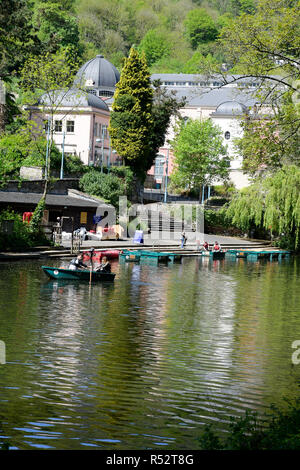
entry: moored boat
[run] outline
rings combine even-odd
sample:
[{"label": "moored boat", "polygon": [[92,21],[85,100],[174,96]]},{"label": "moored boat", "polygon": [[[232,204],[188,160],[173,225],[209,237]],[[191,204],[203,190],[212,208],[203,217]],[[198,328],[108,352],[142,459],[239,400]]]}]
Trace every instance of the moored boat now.
[{"label": "moored boat", "polygon": [[91,253],[93,253],[92,258],[94,262],[95,261],[99,261],[99,263],[104,256],[108,259],[118,259],[119,257],[119,250],[93,250],[93,252],[89,250],[83,252],[83,261],[86,261],[90,260]]},{"label": "moored boat", "polygon": [[75,270],[75,271],[68,269],[64,268],[50,267],[46,266],[42,266],[43,270],[48,277],[52,279],[77,280],[84,281],[113,281],[115,277],[115,273],[110,273],[98,271],[82,270]]}]

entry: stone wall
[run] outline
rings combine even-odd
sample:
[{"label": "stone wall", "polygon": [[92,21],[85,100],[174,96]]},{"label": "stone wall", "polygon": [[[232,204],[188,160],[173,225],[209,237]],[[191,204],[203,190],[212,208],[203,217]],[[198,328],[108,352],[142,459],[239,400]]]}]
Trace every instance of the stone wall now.
[{"label": "stone wall", "polygon": [[[40,179],[36,180],[10,181],[8,181],[5,187],[1,188],[1,191],[10,192],[38,193],[43,193],[45,181]],[[68,195],[68,189],[72,189],[79,190],[79,179],[75,178],[65,178],[67,179],[58,180],[49,183],[48,188],[48,194]]]}]

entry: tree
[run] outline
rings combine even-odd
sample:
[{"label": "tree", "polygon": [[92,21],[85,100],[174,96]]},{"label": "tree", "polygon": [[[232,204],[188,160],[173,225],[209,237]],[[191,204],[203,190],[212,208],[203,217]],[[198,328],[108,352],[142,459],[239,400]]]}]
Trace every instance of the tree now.
[{"label": "tree", "polygon": [[224,84],[245,80],[245,76],[255,78],[256,88],[256,95],[262,107],[268,107],[269,114],[264,123],[256,121],[244,123],[245,134],[238,144],[239,149],[244,157],[244,168],[251,173],[255,172],[262,164],[267,165],[269,169],[273,171],[290,162],[299,163],[300,120],[299,92],[300,68],[299,54],[300,46],[300,25],[299,20],[300,6],[299,1],[291,0],[275,0],[271,3],[267,0],[258,0],[256,4],[256,11],[254,15],[244,13],[229,22],[223,29],[221,33],[220,44],[228,61],[236,73],[244,74],[232,76],[223,74]]},{"label": "tree", "polygon": [[1,0],[0,17],[0,88],[5,86],[4,99],[0,101],[0,134],[5,132],[6,125],[11,121],[10,116],[18,112],[14,103],[14,99],[10,93],[10,86],[12,79],[22,67],[29,55],[35,52],[37,48],[37,41],[32,32],[31,18],[32,14],[28,0]]},{"label": "tree", "polygon": [[116,207],[118,206],[119,198],[120,196],[124,196],[126,192],[126,188],[125,183],[122,179],[117,176],[113,174],[109,174],[101,173],[93,168],[81,177],[80,182],[80,188],[85,192],[91,195],[103,198],[104,199]]},{"label": "tree", "polygon": [[0,78],[5,81],[10,79],[11,75],[20,69],[34,47],[34,40],[31,29],[31,18],[32,14],[28,0],[1,0],[0,17]]},{"label": "tree", "polygon": [[[30,105],[38,106],[40,116],[47,121],[46,127],[49,131],[50,137],[50,151],[53,143],[54,123],[54,116],[61,107],[63,102],[71,99],[80,94],[79,88],[81,83],[74,84],[74,75],[78,68],[77,62],[73,60],[68,49],[66,49],[56,54],[47,53],[37,58],[32,56],[26,63],[21,73],[21,86],[26,93],[23,98],[30,112]],[[50,176],[49,173],[51,158],[51,151],[46,166],[46,175]],[[40,128],[40,132],[44,135],[44,131]],[[48,186],[46,182],[45,188]]]},{"label": "tree", "polygon": [[[228,62],[238,72],[252,77],[261,78],[259,90],[264,91],[264,96],[276,100],[286,91],[297,92],[296,82],[300,77],[300,63],[299,59],[300,37],[300,25],[299,18],[300,6],[298,1],[292,0],[275,0],[271,2],[267,0],[258,0],[255,16],[244,13],[238,17],[229,21],[228,25],[223,28],[220,39],[220,44],[223,48]],[[243,79],[245,77],[230,77],[224,82]]]},{"label": "tree", "polygon": [[159,147],[163,145],[165,140],[165,135],[169,125],[171,116],[176,114],[179,108],[184,105],[184,100],[178,101],[174,94],[167,93],[160,85],[159,80],[151,85],[149,72],[144,55],[139,56],[138,52],[132,47],[129,57],[125,62],[120,79],[116,87],[115,98],[111,115],[109,130],[113,146],[142,183],[146,176],[146,172],[150,169],[158,152]]},{"label": "tree", "polygon": [[300,143],[300,134],[298,128],[297,110],[291,101],[285,100],[287,102],[267,116],[256,116],[248,118],[241,122],[243,130],[243,136],[236,140],[235,144],[239,153],[243,158],[243,170],[253,176],[255,176],[259,170],[266,169],[273,173],[279,169],[284,165],[293,163],[300,166],[300,157],[299,153]]},{"label": "tree", "polygon": [[170,45],[167,38],[165,34],[153,29],[154,30],[149,30],[143,38],[138,48],[139,52],[144,52],[145,54],[148,66],[151,67],[152,65],[163,57],[170,55]]},{"label": "tree", "polygon": [[248,230],[253,227],[262,228],[269,231],[274,235],[279,237],[281,246],[297,249],[299,245],[300,223],[300,169],[294,165],[285,165],[273,175],[266,178],[260,178],[253,184],[236,195],[231,202],[227,210],[227,217],[231,220],[233,224],[245,230]]},{"label": "tree", "polygon": [[199,44],[204,43],[215,40],[217,38],[218,32],[215,24],[211,16],[207,13],[205,9],[196,9],[188,12],[184,21],[185,32],[188,39],[193,49],[196,49]]},{"label": "tree", "polygon": [[150,169],[159,150],[159,148],[163,146],[165,142],[165,136],[170,124],[171,117],[180,117],[179,110],[185,106],[185,98],[179,100],[176,96],[176,91],[168,92],[166,88],[161,86],[161,82],[158,80],[154,80],[152,84],[154,88],[154,93],[152,111],[153,125],[150,140],[151,149],[152,149],[150,161],[148,163],[148,169]]},{"label": "tree", "polygon": [[183,72],[189,74],[199,74],[204,73],[208,70],[210,69],[217,64],[217,60],[210,54],[209,54],[205,57],[201,52],[197,50],[193,55],[191,59],[187,61],[184,67]]},{"label": "tree", "polygon": [[57,52],[62,47],[68,47],[73,49],[76,54],[81,55],[82,51],[79,33],[78,21],[75,15],[70,11],[71,3],[65,2],[54,1],[37,1],[34,6],[33,17],[33,27],[35,28],[37,37],[40,41],[42,48],[46,51],[53,53]]},{"label": "tree", "polygon": [[181,123],[173,141],[172,145],[175,157],[175,171],[171,174],[172,183],[178,186],[189,190],[199,188],[203,185],[211,184],[212,181],[219,178],[223,179],[228,176],[228,159],[224,158],[226,154],[226,149],[223,144],[222,130],[209,119],[201,120],[192,120],[190,119],[186,122]]},{"label": "tree", "polygon": [[120,79],[116,87],[109,128],[109,133],[111,137],[112,145],[125,162],[142,181],[145,177],[145,172],[148,168],[149,162],[151,158],[151,148],[149,140],[151,135],[153,125],[152,110],[153,91],[151,87],[150,76],[145,57],[142,53],[141,57],[138,52],[132,47],[130,51],[129,57],[125,60]]}]

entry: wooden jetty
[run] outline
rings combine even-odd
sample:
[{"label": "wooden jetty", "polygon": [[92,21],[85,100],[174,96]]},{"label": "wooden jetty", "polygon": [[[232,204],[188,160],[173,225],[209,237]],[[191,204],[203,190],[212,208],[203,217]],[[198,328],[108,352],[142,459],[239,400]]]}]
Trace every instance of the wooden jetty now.
[{"label": "wooden jetty", "polygon": [[172,252],[168,252],[141,250],[122,250],[119,255],[120,260],[128,262],[145,262],[149,261],[153,262],[157,264],[161,262],[169,263],[180,262],[182,258],[182,254]]},{"label": "wooden jetty", "polygon": [[275,259],[279,261],[284,258],[288,258],[291,254],[291,252],[287,250],[253,250],[233,249],[229,249],[226,253],[226,257],[232,258],[234,259],[238,258],[242,258],[246,259],[250,261],[255,261],[263,259],[269,260],[271,261]]},{"label": "wooden jetty", "polygon": [[204,257],[208,257],[212,260],[217,260],[224,259],[226,254],[225,251],[203,251],[199,253]]}]

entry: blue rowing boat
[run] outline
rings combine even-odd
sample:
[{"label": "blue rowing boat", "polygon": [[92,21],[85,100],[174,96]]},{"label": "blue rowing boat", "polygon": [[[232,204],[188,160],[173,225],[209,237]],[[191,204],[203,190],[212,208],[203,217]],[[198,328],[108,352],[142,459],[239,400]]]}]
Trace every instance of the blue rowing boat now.
[{"label": "blue rowing boat", "polygon": [[110,273],[98,271],[80,270],[75,271],[63,268],[50,267],[46,266],[42,266],[43,270],[48,277],[52,279],[66,280],[93,281],[114,281],[115,275],[114,273]]}]

